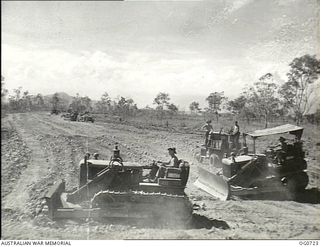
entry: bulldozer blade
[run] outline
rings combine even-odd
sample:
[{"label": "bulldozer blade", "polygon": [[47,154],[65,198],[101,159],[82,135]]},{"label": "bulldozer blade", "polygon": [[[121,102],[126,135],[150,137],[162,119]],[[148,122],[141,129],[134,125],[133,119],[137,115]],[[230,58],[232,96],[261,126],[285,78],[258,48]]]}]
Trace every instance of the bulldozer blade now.
[{"label": "bulldozer blade", "polygon": [[230,187],[227,181],[224,180],[223,177],[214,174],[201,167],[198,167],[199,175],[199,176],[197,180],[194,184],[194,185],[208,193],[217,198],[224,201],[229,199],[230,193]]}]

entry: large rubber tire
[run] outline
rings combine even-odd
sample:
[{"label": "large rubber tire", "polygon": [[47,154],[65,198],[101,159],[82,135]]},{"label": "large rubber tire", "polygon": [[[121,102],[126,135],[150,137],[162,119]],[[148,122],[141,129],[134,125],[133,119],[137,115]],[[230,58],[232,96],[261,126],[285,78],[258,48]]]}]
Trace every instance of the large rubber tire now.
[{"label": "large rubber tire", "polygon": [[304,190],[307,186],[309,182],[309,180],[308,176],[306,172],[299,172],[289,177],[287,182],[287,186],[290,193],[295,193]]},{"label": "large rubber tire", "polygon": [[222,166],[222,164],[218,155],[216,154],[211,154],[209,158],[209,162],[210,166],[216,167],[217,168],[221,168]]}]

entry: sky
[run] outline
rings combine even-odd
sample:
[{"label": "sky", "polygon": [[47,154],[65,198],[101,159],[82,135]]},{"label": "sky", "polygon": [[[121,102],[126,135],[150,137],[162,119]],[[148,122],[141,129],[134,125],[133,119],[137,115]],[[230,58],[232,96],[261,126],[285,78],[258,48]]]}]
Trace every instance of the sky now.
[{"label": "sky", "polygon": [[198,101],[203,108],[205,99],[210,93],[223,91],[228,98],[235,98],[247,84],[252,84],[260,77],[269,72],[275,74],[279,83],[283,82],[289,69],[289,63],[296,57],[308,54],[319,54],[317,43],[319,39],[319,0],[217,0],[215,1],[128,1],[121,2],[95,1],[5,1],[1,1],[2,53],[2,74],[5,78],[5,86],[10,92],[20,86],[32,93],[51,94],[55,92],[65,92],[71,95],[79,94],[97,100],[105,91],[113,98],[120,96],[132,98],[140,107],[151,106],[154,98],[160,92],[170,93],[171,102],[186,110],[192,101]]}]

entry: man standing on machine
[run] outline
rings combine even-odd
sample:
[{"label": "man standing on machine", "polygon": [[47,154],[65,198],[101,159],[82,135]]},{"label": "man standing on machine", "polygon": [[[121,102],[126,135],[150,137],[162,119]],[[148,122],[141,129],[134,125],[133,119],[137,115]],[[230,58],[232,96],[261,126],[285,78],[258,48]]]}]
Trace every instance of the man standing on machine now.
[{"label": "man standing on machine", "polygon": [[210,132],[213,132],[213,126],[211,124],[211,120],[206,121],[206,124],[201,127],[201,129],[205,129],[206,130],[205,137],[205,144],[206,148],[208,146],[209,136]]}]

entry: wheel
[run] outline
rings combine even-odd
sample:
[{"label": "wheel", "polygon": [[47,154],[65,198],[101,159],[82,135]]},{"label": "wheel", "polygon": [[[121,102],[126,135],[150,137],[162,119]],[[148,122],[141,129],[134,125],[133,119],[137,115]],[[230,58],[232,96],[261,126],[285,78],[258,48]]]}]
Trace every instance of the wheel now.
[{"label": "wheel", "polygon": [[195,152],[194,157],[196,160],[197,161],[200,163],[204,162],[203,161],[203,156],[202,158],[201,153],[196,153]]},{"label": "wheel", "polygon": [[201,163],[200,159],[201,161],[201,154],[197,152],[197,153],[194,154],[194,158],[199,162]]},{"label": "wheel", "polygon": [[219,156],[216,154],[211,154],[209,158],[209,164],[214,167],[219,168],[223,167],[222,166]]},{"label": "wheel", "polygon": [[307,173],[303,172],[299,172],[301,173],[297,173],[289,177],[287,181],[287,185],[289,192],[294,193],[304,190],[307,186],[309,182],[309,179]]}]

